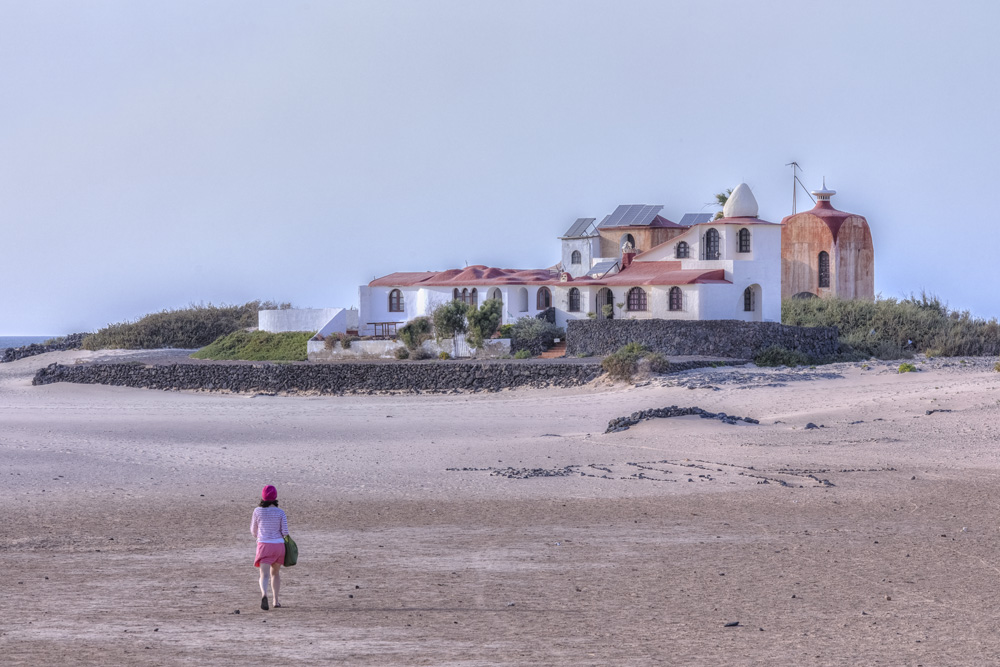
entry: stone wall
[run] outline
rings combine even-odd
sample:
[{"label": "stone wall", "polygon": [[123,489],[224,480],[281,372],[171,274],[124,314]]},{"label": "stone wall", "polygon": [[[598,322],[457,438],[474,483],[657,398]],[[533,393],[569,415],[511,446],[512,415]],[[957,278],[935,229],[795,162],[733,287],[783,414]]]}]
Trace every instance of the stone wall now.
[{"label": "stone wall", "polygon": [[521,387],[577,386],[591,381],[601,373],[599,362],[581,362],[436,361],[371,362],[304,364],[212,363],[187,363],[152,365],[140,363],[95,363],[68,365],[53,364],[39,370],[33,381],[34,385],[68,382],[84,384],[101,384],[142,388],[223,391],[254,393],[308,393],[331,394],[397,392],[499,391],[503,389]]},{"label": "stone wall", "polygon": [[23,358],[56,351],[62,351],[81,348],[82,340],[90,333],[74,333],[60,338],[54,339],[55,342],[47,344],[32,344],[25,346],[14,348],[6,348],[0,356],[0,363],[16,361]]},{"label": "stone wall", "polygon": [[[520,387],[564,387],[584,385],[603,373],[599,360],[576,359],[563,361],[555,360],[437,361],[310,363],[279,364],[239,362],[202,362],[162,364],[147,364],[140,362],[98,362],[69,365],[52,364],[39,370],[33,380],[34,386],[57,383],[100,384],[164,390],[196,390],[245,393],[267,393],[370,394],[383,392],[442,393],[460,391],[491,392]],[[671,363],[670,373],[712,365],[712,360]]]},{"label": "stone wall", "polygon": [[691,321],[675,320],[571,320],[567,324],[567,356],[583,354],[606,355],[628,343],[637,342],[668,356],[692,355],[697,356],[715,356],[746,359],[771,346],[778,346],[816,357],[828,356],[836,353],[839,346],[837,329],[833,327],[800,327],[771,322],[748,322],[732,320]]}]

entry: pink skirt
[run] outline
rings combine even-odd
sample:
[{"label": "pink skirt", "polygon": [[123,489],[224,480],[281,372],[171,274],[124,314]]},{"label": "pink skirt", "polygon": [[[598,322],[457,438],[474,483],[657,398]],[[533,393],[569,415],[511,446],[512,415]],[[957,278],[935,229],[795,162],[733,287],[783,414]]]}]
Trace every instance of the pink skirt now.
[{"label": "pink skirt", "polygon": [[261,563],[268,564],[278,563],[283,564],[285,553],[285,543],[265,543],[257,542],[256,555],[254,566],[259,568]]}]

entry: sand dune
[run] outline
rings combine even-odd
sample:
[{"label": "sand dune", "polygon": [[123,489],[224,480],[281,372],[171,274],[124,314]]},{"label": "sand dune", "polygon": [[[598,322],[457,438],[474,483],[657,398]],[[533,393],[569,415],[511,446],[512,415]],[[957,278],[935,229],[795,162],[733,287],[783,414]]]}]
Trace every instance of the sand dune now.
[{"label": "sand dune", "polygon": [[[728,368],[652,378],[636,387],[598,383],[586,387],[447,396],[264,397],[68,385],[30,386],[34,370],[51,362],[69,363],[94,353],[64,351],[0,365],[0,473],[10,512],[0,536],[0,561],[8,575],[0,604],[0,639],[6,664],[244,664],[266,658],[367,665],[848,664],[988,664],[997,652],[998,519],[1000,379],[991,359],[922,360],[916,373],[898,374],[889,363],[847,364],[799,370]],[[275,483],[301,551],[301,563],[284,575],[282,610],[259,611],[248,518],[263,483]],[[609,419],[670,404],[757,418],[759,426],[688,417],[644,421],[620,433],[604,434]]]}]

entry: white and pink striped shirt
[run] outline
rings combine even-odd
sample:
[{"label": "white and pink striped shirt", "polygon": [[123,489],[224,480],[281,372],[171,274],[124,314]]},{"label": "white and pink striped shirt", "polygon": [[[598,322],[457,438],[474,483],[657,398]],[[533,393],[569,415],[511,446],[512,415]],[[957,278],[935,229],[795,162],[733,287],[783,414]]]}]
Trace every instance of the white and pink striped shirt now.
[{"label": "white and pink striped shirt", "polygon": [[276,505],[264,508],[258,507],[253,510],[251,525],[251,532],[259,543],[284,543],[283,535],[289,535],[286,513]]}]

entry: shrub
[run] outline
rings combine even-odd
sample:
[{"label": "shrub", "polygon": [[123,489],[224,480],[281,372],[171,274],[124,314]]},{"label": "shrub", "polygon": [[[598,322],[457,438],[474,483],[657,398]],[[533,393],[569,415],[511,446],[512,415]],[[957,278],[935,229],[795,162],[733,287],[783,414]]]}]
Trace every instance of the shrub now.
[{"label": "shrub", "polygon": [[410,352],[410,359],[416,361],[424,360],[432,358],[433,354],[422,347],[418,347]]},{"label": "shrub", "polygon": [[438,355],[438,359],[443,360],[448,360],[452,358],[450,354],[449,353],[445,351],[441,351]]},{"label": "shrub", "polygon": [[199,359],[264,361],[304,361],[307,357],[307,343],[312,336],[312,332],[285,332],[275,333],[259,331],[248,332],[240,330],[219,338],[190,356]]},{"label": "shrub", "polygon": [[515,353],[520,350],[528,350],[533,356],[540,354],[553,346],[555,338],[565,338],[565,333],[563,329],[547,321],[530,317],[524,317],[517,320],[513,325],[511,332],[511,350]]},{"label": "shrub", "polygon": [[414,350],[421,346],[423,342],[430,339],[432,331],[432,321],[427,317],[416,317],[398,330],[397,337],[409,350]]},{"label": "shrub", "polygon": [[922,352],[932,351],[935,355],[948,356],[992,355],[1000,353],[1000,324],[995,318],[988,320],[973,318],[968,311],[952,311],[935,296],[924,293],[901,300],[877,298],[874,302],[831,298],[809,299],[787,299],[782,302],[782,323],[803,326],[837,326],[842,341],[856,351],[883,359],[895,359],[909,357],[913,351]]},{"label": "shrub", "polygon": [[1000,372],[1000,362],[997,362],[994,366],[994,370],[997,372]]},{"label": "shrub", "polygon": [[516,359],[522,359],[520,360],[531,358],[532,355],[531,352],[526,349],[520,349],[512,356]]},{"label": "shrub", "polygon": [[146,315],[135,321],[112,324],[85,338],[81,344],[87,350],[110,349],[201,348],[230,333],[256,327],[258,323],[258,311],[264,309],[287,309],[291,304],[278,304],[268,301],[251,301],[241,305],[192,305],[185,309],[168,310]]},{"label": "shrub", "polygon": [[498,332],[501,338],[505,338],[509,339],[511,337],[513,329],[513,324],[506,324],[502,325],[498,328]]},{"label": "shrub", "polygon": [[913,364],[906,362],[903,363],[898,366],[898,373],[902,373],[915,372],[917,369]]},{"label": "shrub", "polygon": [[658,352],[648,352],[642,359],[648,366],[649,371],[655,373],[665,373],[669,371],[670,367],[670,362],[664,355]]},{"label": "shrub", "polygon": [[467,327],[466,316],[468,307],[461,300],[454,300],[436,307],[432,314],[434,333],[438,341],[443,339],[454,338],[457,334],[464,333]]},{"label": "shrub", "polygon": [[336,345],[339,342],[342,348],[346,350],[350,348],[353,341],[361,340],[359,337],[339,332],[330,332],[323,340],[325,349],[332,350]]},{"label": "shrub", "polygon": [[638,362],[640,357],[649,351],[639,343],[631,342],[620,348],[615,352],[605,357],[602,361],[602,368],[612,380],[619,380],[630,381],[638,370]]},{"label": "shrub", "polygon": [[501,321],[503,309],[502,301],[495,299],[488,299],[477,309],[473,306],[469,306],[467,313],[468,328],[467,341],[474,348],[482,347],[484,340],[490,338],[497,329]]},{"label": "shrub", "polygon": [[410,350],[406,347],[400,347],[395,350],[395,358],[398,360],[407,360],[410,356]]},{"label": "shrub", "polygon": [[763,350],[754,356],[753,360],[756,365],[761,366],[789,366],[808,365],[812,363],[810,358],[801,352],[789,350],[780,346],[772,346]]}]

